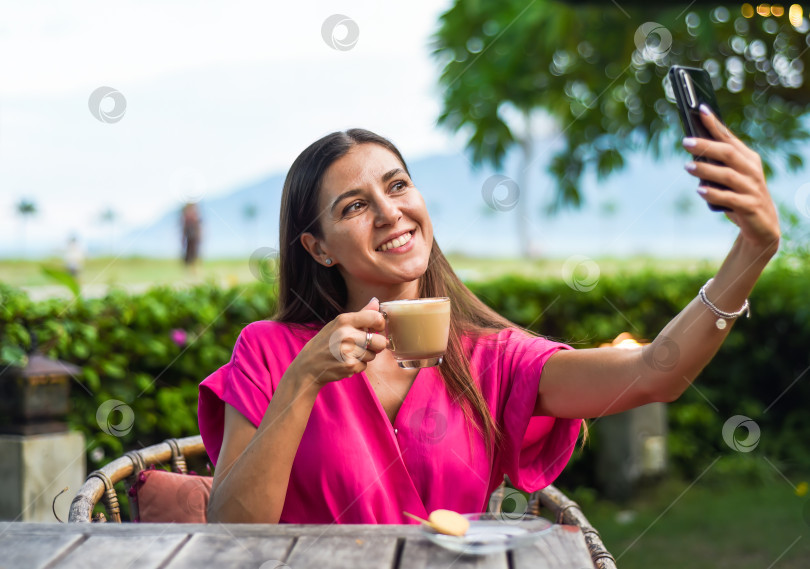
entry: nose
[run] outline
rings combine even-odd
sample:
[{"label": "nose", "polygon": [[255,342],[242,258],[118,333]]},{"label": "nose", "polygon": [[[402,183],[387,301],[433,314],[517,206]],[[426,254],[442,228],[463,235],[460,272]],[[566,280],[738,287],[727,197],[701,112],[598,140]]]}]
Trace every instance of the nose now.
[{"label": "nose", "polygon": [[402,216],[401,210],[395,200],[390,197],[386,196],[376,200],[375,210],[376,208],[375,226],[394,225]]}]

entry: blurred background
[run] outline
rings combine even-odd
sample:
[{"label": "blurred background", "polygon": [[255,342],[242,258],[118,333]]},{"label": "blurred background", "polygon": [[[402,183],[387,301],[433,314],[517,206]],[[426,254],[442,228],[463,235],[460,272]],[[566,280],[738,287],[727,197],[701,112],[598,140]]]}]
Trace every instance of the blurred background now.
[{"label": "blurred background", "polygon": [[[196,435],[196,385],[227,360],[242,325],[273,314],[280,192],[287,169],[301,150],[328,132],[354,127],[372,129],[398,145],[428,206],[437,240],[459,274],[481,298],[511,320],[577,347],[596,347],[625,332],[647,342],[688,302],[717,267],[736,237],[736,226],[707,208],[682,165],[689,159],[666,71],[674,64],[704,68],[711,75],[725,123],[763,158],[784,231],[783,247],[752,295],[753,318],[739,323],[714,361],[678,402],[636,414],[592,421],[592,437],[559,480],[559,486],[580,502],[621,567],[674,566],[806,567],[810,556],[810,416],[806,415],[810,361],[810,304],[806,301],[810,184],[808,144],[810,5],[695,2],[426,1],[395,4],[353,0],[341,3],[177,2],[0,3],[0,300],[0,369],[24,368],[36,352],[74,364],[67,425],[87,438],[87,467],[93,469],[126,451],[174,436]],[[98,410],[109,400],[123,401],[133,417],[127,429],[104,429]]]}]

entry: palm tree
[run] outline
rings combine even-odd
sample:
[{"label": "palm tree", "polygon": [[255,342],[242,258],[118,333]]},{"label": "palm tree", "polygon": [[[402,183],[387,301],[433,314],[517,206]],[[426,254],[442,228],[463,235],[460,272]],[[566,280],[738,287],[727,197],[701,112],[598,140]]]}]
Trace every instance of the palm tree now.
[{"label": "palm tree", "polygon": [[258,219],[259,207],[254,203],[246,203],[243,207],[242,214],[247,226],[251,227],[250,233],[252,234],[248,239],[252,239],[254,247],[258,242]]},{"label": "palm tree", "polygon": [[609,237],[611,234],[610,228],[613,223],[615,218],[619,211],[619,204],[616,198],[611,197],[607,197],[598,204],[599,222],[599,235],[602,246],[602,253],[608,255],[614,254],[610,249],[611,243]]},{"label": "palm tree", "polygon": [[108,207],[100,213],[99,220],[101,223],[109,225],[110,229],[109,249],[109,253],[112,254],[114,250],[115,238],[115,223],[118,218],[118,214],[110,207]]},{"label": "palm tree", "polygon": [[681,239],[691,233],[689,229],[689,222],[692,218],[697,206],[695,197],[692,191],[681,191],[672,202],[673,212],[673,240]]},{"label": "palm tree", "polygon": [[15,208],[17,215],[21,218],[22,224],[21,236],[22,246],[22,255],[25,256],[26,252],[26,228],[28,220],[36,215],[38,211],[36,203],[32,200],[23,198],[17,203]]}]

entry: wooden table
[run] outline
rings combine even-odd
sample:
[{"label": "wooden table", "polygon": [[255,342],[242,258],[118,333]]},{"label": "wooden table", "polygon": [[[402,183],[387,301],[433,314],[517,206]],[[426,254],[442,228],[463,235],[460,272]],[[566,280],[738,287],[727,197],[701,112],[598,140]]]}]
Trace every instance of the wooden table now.
[{"label": "wooden table", "polygon": [[190,568],[267,569],[340,568],[363,569],[475,568],[592,569],[591,559],[581,532],[574,526],[554,526],[553,530],[533,543],[507,553],[478,556],[459,555],[437,546],[425,538],[416,525],[285,525],[211,524],[75,524],[0,522],[0,569],[92,569],[96,568],[171,569]]}]

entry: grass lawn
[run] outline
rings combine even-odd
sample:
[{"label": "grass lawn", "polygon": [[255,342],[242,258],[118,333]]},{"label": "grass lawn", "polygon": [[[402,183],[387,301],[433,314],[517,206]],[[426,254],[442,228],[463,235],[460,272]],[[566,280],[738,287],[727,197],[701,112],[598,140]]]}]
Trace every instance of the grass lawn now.
[{"label": "grass lawn", "polygon": [[[200,265],[195,275],[189,272],[179,260],[170,259],[130,258],[108,258],[100,257],[87,260],[80,276],[81,285],[119,285],[148,283],[153,284],[175,284],[201,282],[212,279],[217,281],[231,277],[238,282],[252,279],[247,260],[224,260],[208,261]],[[30,287],[55,284],[40,271],[42,266],[62,268],[61,262],[58,258],[34,261],[30,260],[0,260],[0,281],[16,286]]]},{"label": "grass lawn", "polygon": [[[703,569],[733,568],[738,569],[805,569],[810,567],[810,495],[797,496],[794,488],[781,478],[759,483],[726,478],[701,481],[689,488],[689,482],[669,480],[642,492],[630,503],[621,507],[609,502],[598,501],[584,508],[589,520],[599,531],[607,548],[614,556],[620,569],[676,568]],[[810,476],[792,476],[793,482],[810,481]]]},{"label": "grass lawn", "polygon": [[[189,284],[211,280],[223,284],[233,284],[252,281],[253,277],[247,259],[205,260],[194,274],[188,271],[177,259],[126,258],[92,258],[87,261],[80,278],[82,286],[93,285],[163,284]],[[501,258],[472,258],[454,255],[447,258],[463,280],[483,280],[509,273],[534,278],[560,277],[565,259],[526,260]],[[657,259],[637,257],[625,259],[596,259],[601,275],[608,276],[623,272],[631,272],[646,268],[664,272],[718,267],[720,262],[685,259]],[[43,265],[61,269],[61,261],[57,258],[46,260],[0,260],[0,281],[16,286],[33,287],[55,284],[40,270]]]}]

